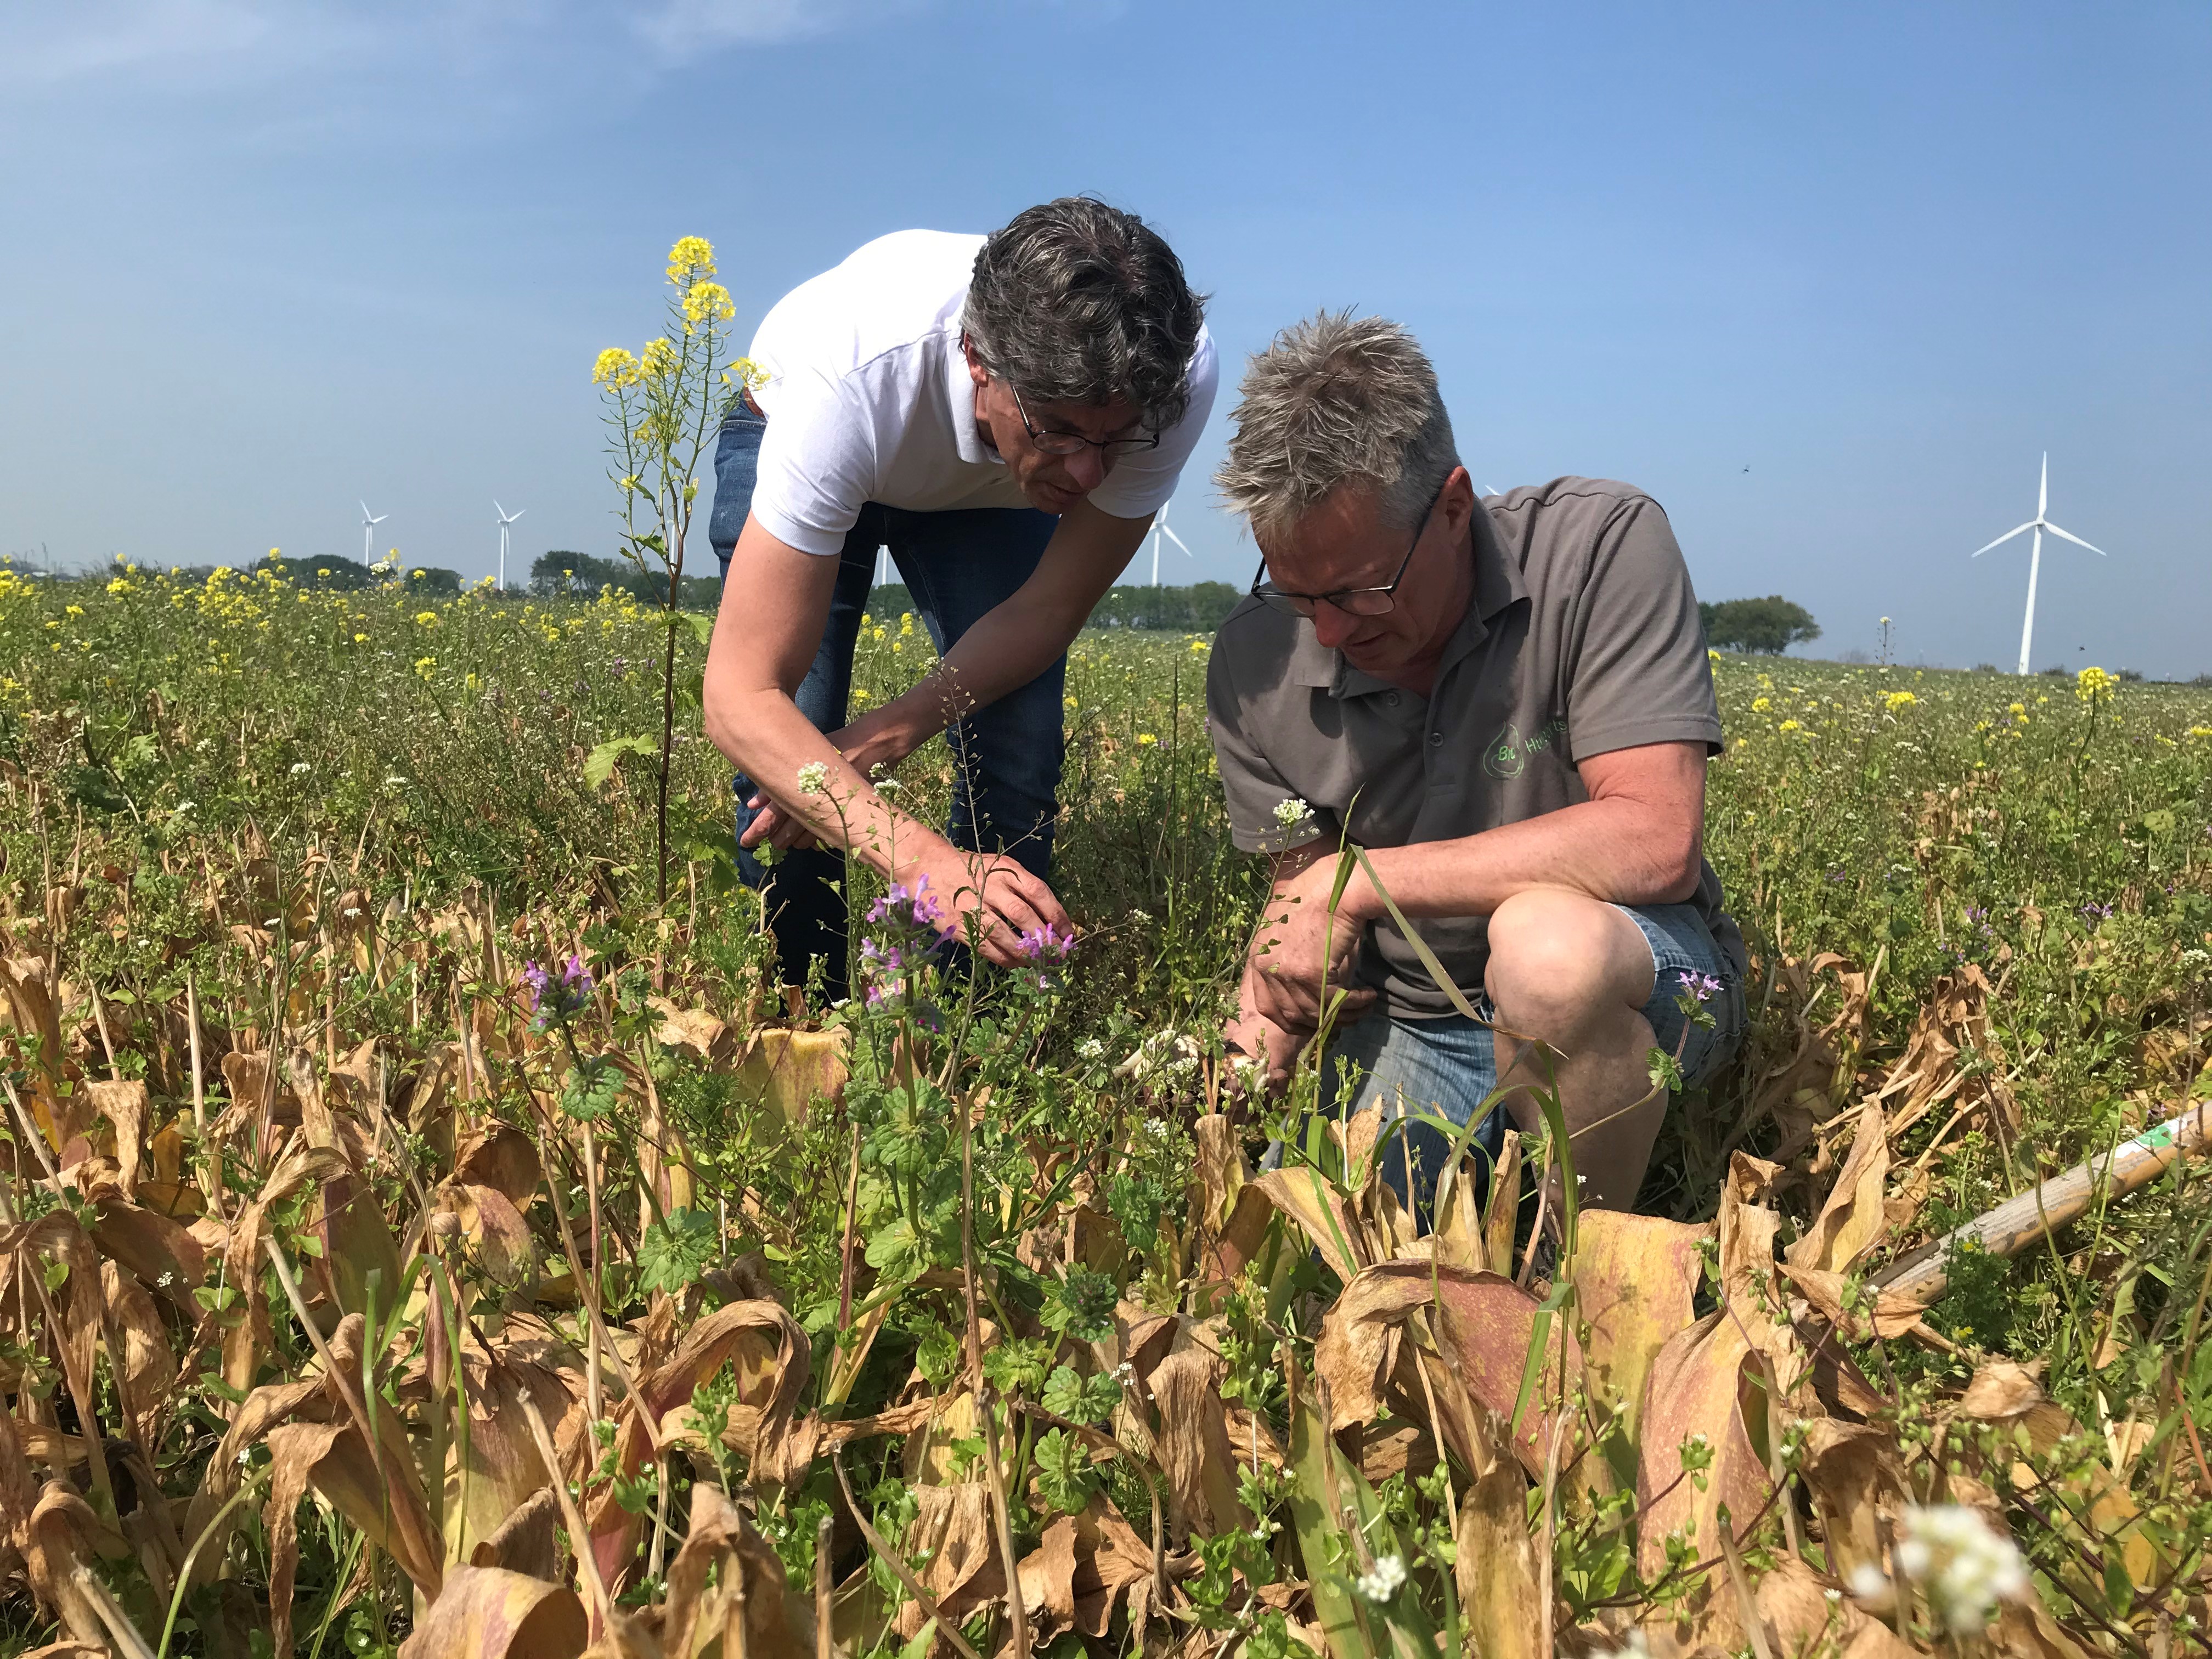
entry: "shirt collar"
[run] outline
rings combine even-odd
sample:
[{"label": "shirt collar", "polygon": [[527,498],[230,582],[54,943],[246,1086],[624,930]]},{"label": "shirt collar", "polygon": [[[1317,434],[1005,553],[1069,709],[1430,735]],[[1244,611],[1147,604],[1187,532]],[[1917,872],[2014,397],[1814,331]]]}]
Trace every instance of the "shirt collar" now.
[{"label": "shirt collar", "polygon": [[975,406],[975,386],[961,344],[961,331],[956,319],[939,333],[943,359],[943,381],[956,450],[961,461],[972,465],[1005,465],[1002,456],[984,443],[978,433]]},{"label": "shirt collar", "polygon": [[[1468,608],[1447,645],[1439,665],[1439,673],[1468,654],[1487,636],[1489,621],[1528,594],[1521,573],[1499,540],[1487,509],[1477,512],[1472,522],[1472,554],[1474,562],[1474,590]],[[1338,699],[1389,691],[1397,688],[1346,662],[1339,651],[1320,647],[1310,620],[1298,621],[1289,672],[1293,684],[1329,690]]]}]

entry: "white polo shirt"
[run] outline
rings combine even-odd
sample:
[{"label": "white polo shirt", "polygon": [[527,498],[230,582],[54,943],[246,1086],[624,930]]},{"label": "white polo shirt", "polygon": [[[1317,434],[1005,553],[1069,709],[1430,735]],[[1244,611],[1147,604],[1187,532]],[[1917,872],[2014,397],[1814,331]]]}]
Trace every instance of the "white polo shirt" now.
[{"label": "white polo shirt", "polygon": [[[866,502],[916,511],[1028,506],[1010,470],[976,433],[973,383],[960,345],[962,313],[981,237],[918,230],[891,234],[866,244],[836,267],[797,287],[768,313],[749,352],[769,376],[752,394],[767,419],[750,512],[777,538],[811,555],[836,555]],[[1188,371],[1189,400],[1184,417],[1152,450],[1121,457],[1090,501],[1116,518],[1144,519],[1168,501],[1212,408],[1218,375],[1211,337],[1201,329]]]}]

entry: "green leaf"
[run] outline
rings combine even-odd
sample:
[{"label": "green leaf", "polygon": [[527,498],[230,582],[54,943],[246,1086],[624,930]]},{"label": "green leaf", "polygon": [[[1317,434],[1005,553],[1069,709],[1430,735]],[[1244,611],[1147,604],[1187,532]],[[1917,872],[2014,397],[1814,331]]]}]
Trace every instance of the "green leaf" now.
[{"label": "green leaf", "polygon": [[582,771],[583,779],[586,785],[595,788],[604,785],[612,775],[621,757],[627,752],[650,757],[658,754],[658,744],[652,738],[641,736],[629,736],[611,739],[594,747],[586,757]]},{"label": "green leaf", "polygon": [[697,1280],[717,1255],[720,1240],[714,1215],[699,1209],[677,1208],[647,1227],[640,1244],[637,1258],[641,1285],[647,1291],[659,1290],[674,1295]]},{"label": "green leaf", "polygon": [[983,1355],[984,1375],[1000,1394],[1033,1394],[1045,1383],[1050,1348],[1041,1340],[1004,1339]]},{"label": "green leaf", "polygon": [[1119,1289],[1110,1277],[1078,1264],[1070,1265],[1065,1279],[1053,1285],[1040,1317],[1047,1327],[1079,1341],[1103,1340],[1111,1331]]},{"label": "green leaf", "polygon": [[1081,1376],[1070,1366],[1064,1364],[1055,1367],[1044,1386],[1042,1402],[1046,1409],[1071,1420],[1090,1425],[1108,1419],[1121,1399],[1121,1387],[1111,1376]]},{"label": "green leaf", "polygon": [[617,1102],[622,1090],[622,1073],[611,1055],[590,1056],[568,1072],[562,1086],[562,1104],[566,1114],[580,1121],[594,1121],[606,1115]]},{"label": "green leaf", "polygon": [[1073,1514],[1082,1510],[1100,1483],[1084,1446],[1079,1438],[1054,1427],[1036,1442],[1033,1453],[1038,1495],[1060,1512]]},{"label": "green leaf", "polygon": [[690,626],[702,647],[710,646],[715,619],[714,613],[702,611],[683,611],[677,613],[684,623]]}]

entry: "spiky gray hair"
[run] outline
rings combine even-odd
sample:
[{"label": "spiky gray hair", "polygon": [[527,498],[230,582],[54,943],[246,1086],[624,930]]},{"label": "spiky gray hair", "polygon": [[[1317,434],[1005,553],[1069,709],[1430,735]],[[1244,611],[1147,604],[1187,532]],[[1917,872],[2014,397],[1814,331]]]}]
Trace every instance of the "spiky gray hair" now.
[{"label": "spiky gray hair", "polygon": [[1231,507],[1246,516],[1255,537],[1263,538],[1294,523],[1346,483],[1364,484],[1377,492],[1384,520],[1393,528],[1412,529],[1460,459],[1431,362],[1408,331],[1386,318],[1355,318],[1348,309],[1318,314],[1280,331],[1267,348],[1253,357],[1242,382],[1230,443],[1215,479]]}]

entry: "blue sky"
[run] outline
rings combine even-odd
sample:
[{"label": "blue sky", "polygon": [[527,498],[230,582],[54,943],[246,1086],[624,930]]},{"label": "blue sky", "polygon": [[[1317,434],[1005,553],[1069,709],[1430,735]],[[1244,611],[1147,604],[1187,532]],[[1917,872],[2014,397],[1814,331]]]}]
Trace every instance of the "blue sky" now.
[{"label": "blue sky", "polygon": [[[2051,517],[2112,556],[2046,546],[2035,659],[2175,674],[2212,669],[2212,11],[2200,3],[1777,6],[1047,3],[1045,0],[33,0],[0,14],[1,551],[48,547],[56,561],[249,562],[266,549],[359,555],[362,496],[409,561],[488,574],[497,546],[491,498],[520,507],[518,562],[550,546],[612,550],[590,361],[654,331],[664,249],[686,232],[714,240],[746,327],[778,295],[875,234],[914,226],[983,231],[1036,199],[1087,190],[1144,213],[1185,258],[1231,362],[1316,307],[1352,305],[1405,321],[1436,356],[1470,470],[1499,487],[1575,472],[1632,480],[1668,507],[1703,598],[1782,592],[1814,611],[1826,653],[1870,647],[1887,614],[1903,660],[2013,662],[2026,581],[2024,539],[1970,564],[1969,552],[2032,514],[2039,455],[2051,452]],[[1211,498],[1218,414],[1174,514],[1199,559],[1167,573],[1246,580],[1254,555]]]}]

